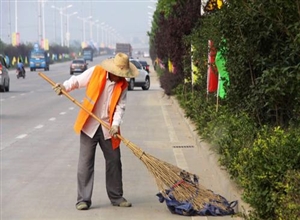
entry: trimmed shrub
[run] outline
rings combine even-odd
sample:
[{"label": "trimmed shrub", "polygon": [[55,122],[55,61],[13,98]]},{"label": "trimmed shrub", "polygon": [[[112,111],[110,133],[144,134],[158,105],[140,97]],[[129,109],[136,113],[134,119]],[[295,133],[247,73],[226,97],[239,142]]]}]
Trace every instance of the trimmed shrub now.
[{"label": "trimmed shrub", "polygon": [[288,131],[285,131],[279,127],[277,127],[272,130],[264,127],[258,135],[252,147],[242,149],[239,154],[239,160],[241,163],[241,168],[239,171],[239,182],[244,189],[243,198],[256,210],[251,214],[262,219],[280,219],[276,210],[276,208],[281,206],[282,200],[286,194],[287,187],[282,184],[290,179],[286,176],[288,172],[294,170],[299,172],[300,168],[300,142],[299,129],[292,129]]}]

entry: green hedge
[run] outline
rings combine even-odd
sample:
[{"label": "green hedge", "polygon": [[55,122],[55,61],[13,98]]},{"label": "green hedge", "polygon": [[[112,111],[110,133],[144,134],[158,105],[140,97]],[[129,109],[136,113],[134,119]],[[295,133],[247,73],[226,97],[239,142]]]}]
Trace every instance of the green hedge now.
[{"label": "green hedge", "polygon": [[[292,129],[285,131],[279,127],[272,129],[264,127],[258,134],[252,146],[243,148],[239,153],[239,158],[240,166],[238,179],[244,190],[244,199],[255,208],[253,215],[258,216],[262,219],[280,219],[280,215],[284,219],[295,219],[296,216],[282,216],[282,211],[286,211],[286,215],[293,210],[288,211],[289,207],[293,209],[298,208],[298,215],[300,212],[300,205],[297,207],[294,206],[293,198],[299,200],[300,192],[299,182],[300,158],[300,129]],[[298,177],[295,178],[289,175],[298,173]],[[285,196],[288,194],[291,200],[286,200]],[[287,209],[282,209],[285,205]]]},{"label": "green hedge", "polygon": [[[244,189],[243,197],[253,209],[248,218],[274,220],[300,219],[299,194],[300,150],[299,131],[300,117],[300,36],[299,32],[300,2],[291,0],[239,1],[226,1],[220,10],[217,6],[217,1],[209,1],[204,14],[200,17],[199,0],[159,0],[154,15],[150,37],[150,51],[152,59],[160,58],[164,63],[166,68],[160,72],[160,83],[166,94],[171,95],[175,94],[186,114],[196,125],[199,136],[209,142],[220,155],[220,164],[225,166],[230,174]],[[216,93],[206,93],[208,57],[208,40],[212,40],[216,48],[225,47],[226,68],[229,72],[230,86],[226,87],[227,94],[226,99],[217,101]],[[191,85],[191,55],[199,71],[194,72],[198,78],[195,83]],[[169,73],[166,62],[171,60],[177,71]],[[195,49],[191,53],[191,44]]]}]

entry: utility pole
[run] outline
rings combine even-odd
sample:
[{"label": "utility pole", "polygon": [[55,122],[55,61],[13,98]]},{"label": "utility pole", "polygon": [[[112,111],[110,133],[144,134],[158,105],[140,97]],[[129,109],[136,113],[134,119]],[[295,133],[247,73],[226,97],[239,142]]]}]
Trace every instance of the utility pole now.
[{"label": "utility pole", "polygon": [[61,24],[60,23],[61,29],[61,45],[63,48],[64,44],[63,29],[63,11],[67,9],[68,8],[72,7],[71,3],[70,5],[69,5],[65,7],[57,7],[53,5],[51,7],[59,11],[60,15],[60,22]]},{"label": "utility pole", "polygon": [[18,23],[18,17],[17,4],[17,0],[15,0],[15,33],[19,32],[18,31],[17,25]]},{"label": "utility pole", "polygon": [[10,2],[8,2],[9,4],[8,5],[9,19],[9,24],[8,22],[9,27],[8,40],[8,42],[11,42],[11,31],[12,33],[11,26],[11,11]]},{"label": "utility pole", "polygon": [[41,44],[42,40],[42,32],[41,28],[42,30],[41,25],[42,21],[40,20],[42,20],[41,9],[41,0],[39,0],[38,3],[38,33],[39,45]]}]

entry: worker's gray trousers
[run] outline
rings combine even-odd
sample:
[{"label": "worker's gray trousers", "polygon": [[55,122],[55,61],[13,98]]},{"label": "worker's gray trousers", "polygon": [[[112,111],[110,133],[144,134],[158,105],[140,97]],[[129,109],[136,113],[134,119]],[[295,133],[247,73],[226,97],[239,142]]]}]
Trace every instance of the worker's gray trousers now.
[{"label": "worker's gray trousers", "polygon": [[111,140],[104,140],[104,138],[101,126],[100,126],[92,139],[84,133],[81,131],[80,138],[80,152],[79,157],[77,177],[78,185],[78,191],[77,204],[80,202],[86,202],[90,208],[92,201],[92,195],[94,180],[94,170],[96,147],[99,142],[105,159],[106,167],[106,188],[107,194],[112,204],[118,204],[124,201],[123,195],[122,176],[122,168],[121,159],[120,148],[113,150]]}]

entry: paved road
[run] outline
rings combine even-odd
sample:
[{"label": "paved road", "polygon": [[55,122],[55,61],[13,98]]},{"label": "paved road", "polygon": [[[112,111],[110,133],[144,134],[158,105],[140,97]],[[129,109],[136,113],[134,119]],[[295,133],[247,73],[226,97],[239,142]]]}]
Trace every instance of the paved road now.
[{"label": "paved road", "polygon": [[[104,164],[102,153],[99,147],[96,157],[95,185],[93,196],[93,205],[89,211],[79,211],[75,209],[76,195],[76,173],[78,154],[79,138],[73,131],[72,127],[78,111],[78,107],[64,97],[58,97],[52,90],[50,85],[38,76],[36,72],[27,71],[26,79],[16,79],[15,74],[11,72],[11,92],[0,94],[1,114],[1,140],[0,144],[1,156],[1,220],[78,220],[82,219],[97,220],[115,219],[122,220],[145,220],[156,219],[173,220],[185,218],[194,220],[199,219],[231,219],[231,216],[221,217],[185,217],[171,214],[167,209],[165,203],[161,204],[155,195],[158,191],[154,179],[140,160],[123,143],[121,147],[123,168],[124,197],[134,204],[132,208],[121,208],[111,206],[105,191]],[[192,124],[185,119],[181,110],[175,100],[164,95],[160,87],[152,68],[151,69],[151,89],[145,92],[139,88],[128,92],[128,104],[122,127],[122,135],[151,155],[199,175],[202,185],[224,196],[229,200],[240,200],[240,193],[229,179],[225,171],[217,167],[217,157],[209,150],[209,146],[199,140],[195,134]],[[69,63],[52,65],[49,72],[44,72],[57,83],[69,78]],[[79,101],[83,98],[83,91],[76,91],[70,94]],[[90,66],[100,62],[100,58],[96,58]],[[239,210],[244,205],[240,201]]]}]

